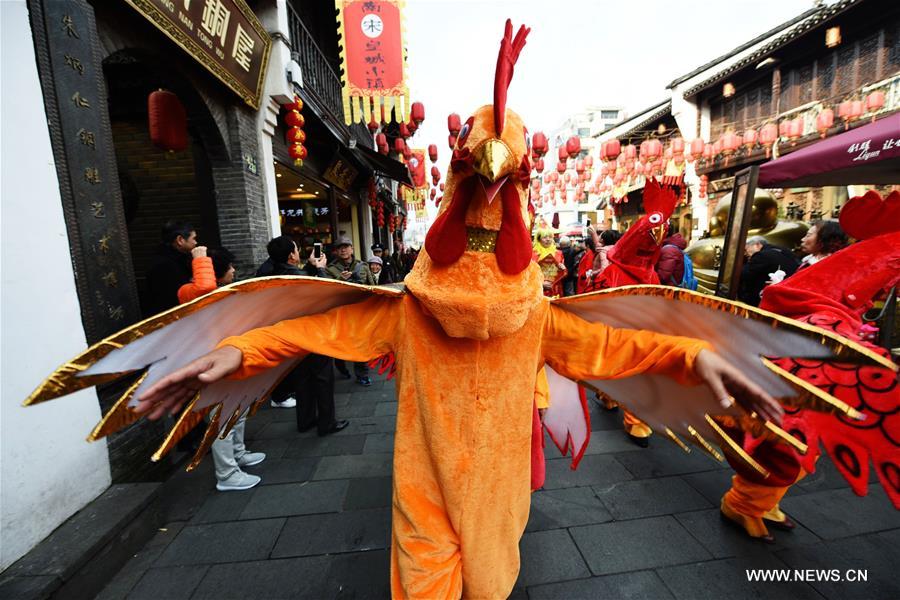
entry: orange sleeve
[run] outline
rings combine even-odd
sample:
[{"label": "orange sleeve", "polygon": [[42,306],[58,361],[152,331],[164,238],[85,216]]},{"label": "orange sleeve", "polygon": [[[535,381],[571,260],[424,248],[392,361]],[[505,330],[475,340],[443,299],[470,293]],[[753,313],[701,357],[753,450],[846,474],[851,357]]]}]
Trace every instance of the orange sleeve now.
[{"label": "orange sleeve", "polygon": [[285,359],[311,353],[320,354],[354,362],[365,362],[392,351],[401,326],[402,312],[402,302],[397,298],[374,296],[362,302],[338,307],[327,312],[279,322],[274,325],[252,330],[242,335],[224,339],[217,347],[232,346],[243,351],[242,367],[228,378],[234,379],[244,379],[277,365]]},{"label": "orange sleeve", "polygon": [[618,379],[642,373],[649,373],[666,375],[685,385],[696,385],[702,382],[694,373],[694,360],[701,349],[712,349],[707,342],[691,338],[666,335],[643,330],[617,329],[601,323],[592,323],[551,304],[545,323],[542,343],[544,359],[559,373],[573,380],[588,379]]},{"label": "orange sleeve", "polygon": [[217,285],[212,259],[209,257],[192,258],[192,269],[193,277],[191,282],[180,287],[177,294],[179,303],[183,304],[199,297],[216,289]]}]

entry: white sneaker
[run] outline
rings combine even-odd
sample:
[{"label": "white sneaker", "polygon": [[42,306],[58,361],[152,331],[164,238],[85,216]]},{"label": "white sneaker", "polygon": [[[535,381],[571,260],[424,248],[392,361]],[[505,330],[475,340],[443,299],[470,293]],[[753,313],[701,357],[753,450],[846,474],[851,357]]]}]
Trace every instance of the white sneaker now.
[{"label": "white sneaker", "polygon": [[238,491],[252,488],[261,482],[261,477],[237,470],[224,480],[217,482],[216,487],[218,491]]},{"label": "white sneaker", "polygon": [[247,453],[238,458],[236,461],[240,467],[244,467],[256,465],[264,461],[266,457],[266,454],[261,452],[247,452]]},{"label": "white sneaker", "polygon": [[294,408],[296,405],[296,400],[292,395],[282,402],[277,402],[273,400],[270,401],[270,405],[275,408]]}]

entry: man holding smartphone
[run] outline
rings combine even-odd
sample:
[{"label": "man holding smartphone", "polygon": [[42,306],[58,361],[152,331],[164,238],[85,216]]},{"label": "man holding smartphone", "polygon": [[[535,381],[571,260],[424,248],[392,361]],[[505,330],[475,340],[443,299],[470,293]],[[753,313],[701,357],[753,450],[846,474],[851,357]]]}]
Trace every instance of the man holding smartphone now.
[{"label": "man holding smartphone", "polygon": [[[375,279],[366,263],[354,258],[352,241],[347,237],[340,237],[336,240],[335,247],[337,258],[330,263],[327,268],[327,275],[334,279],[366,285],[376,285]],[[371,385],[367,363],[354,363],[354,373],[357,383],[363,386]],[[349,375],[343,361],[335,361],[337,369],[343,374]]]}]

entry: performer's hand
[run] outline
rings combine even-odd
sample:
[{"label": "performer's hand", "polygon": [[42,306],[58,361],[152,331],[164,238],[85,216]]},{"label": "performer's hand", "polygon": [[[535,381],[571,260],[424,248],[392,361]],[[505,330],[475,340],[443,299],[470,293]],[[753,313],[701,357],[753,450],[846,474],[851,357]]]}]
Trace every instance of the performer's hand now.
[{"label": "performer's hand", "polygon": [[695,373],[704,380],[724,406],[732,398],[745,410],[749,413],[755,412],[759,417],[777,424],[781,424],[784,412],[779,403],[761,388],[750,380],[736,368],[717,353],[704,349],[697,356],[695,362]]},{"label": "performer's hand", "polygon": [[156,420],[168,413],[176,414],[184,403],[190,400],[202,388],[225,377],[239,368],[243,358],[241,350],[231,346],[224,346],[197,359],[180,369],[161,379],[140,396],[135,410],[139,413],[150,411],[147,416],[151,420]]}]

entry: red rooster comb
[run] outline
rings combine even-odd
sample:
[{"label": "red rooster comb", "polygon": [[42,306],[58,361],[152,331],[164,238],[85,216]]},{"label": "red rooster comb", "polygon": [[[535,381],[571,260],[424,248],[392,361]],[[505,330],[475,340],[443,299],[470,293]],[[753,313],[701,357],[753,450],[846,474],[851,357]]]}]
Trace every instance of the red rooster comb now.
[{"label": "red rooster comb", "polygon": [[651,178],[646,182],[643,193],[643,203],[645,213],[659,212],[663,214],[666,220],[674,210],[676,204],[678,199],[673,188],[666,186],[660,186],[655,178]]},{"label": "red rooster comb", "polygon": [[842,228],[849,235],[858,240],[869,239],[890,232],[900,231],[900,191],[895,190],[882,200],[877,191],[869,190],[864,195],[852,198],[846,203],[841,211],[839,221]]},{"label": "red rooster comb", "polygon": [[507,19],[505,26],[505,33],[501,43],[496,67],[494,85],[494,98],[493,107],[496,136],[501,136],[504,127],[507,95],[509,85],[513,76],[514,68],[520,53],[526,42],[526,38],[530,30],[523,25],[519,28],[514,40],[512,36],[513,27],[510,19]]}]

